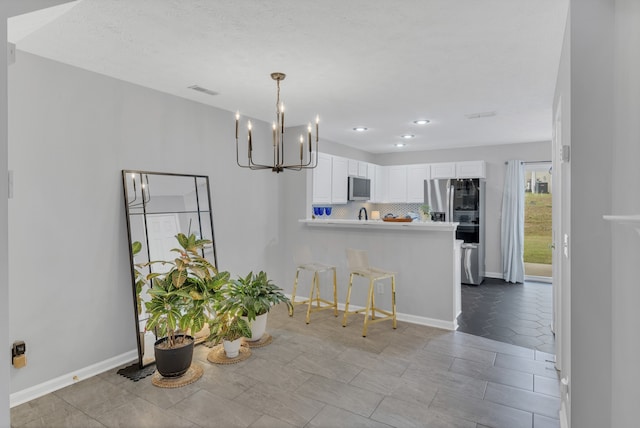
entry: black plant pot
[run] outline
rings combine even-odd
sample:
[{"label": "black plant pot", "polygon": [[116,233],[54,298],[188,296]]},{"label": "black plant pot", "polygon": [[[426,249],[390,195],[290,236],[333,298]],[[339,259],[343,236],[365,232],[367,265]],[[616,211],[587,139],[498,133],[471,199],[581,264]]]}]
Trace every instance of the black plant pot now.
[{"label": "black plant pot", "polygon": [[167,337],[161,338],[155,342],[154,347],[156,366],[157,371],[164,377],[178,377],[187,372],[192,362],[194,343],[193,336],[177,335],[176,338],[181,337],[185,338],[182,343],[177,343],[176,347],[168,349],[158,345],[167,341]]}]

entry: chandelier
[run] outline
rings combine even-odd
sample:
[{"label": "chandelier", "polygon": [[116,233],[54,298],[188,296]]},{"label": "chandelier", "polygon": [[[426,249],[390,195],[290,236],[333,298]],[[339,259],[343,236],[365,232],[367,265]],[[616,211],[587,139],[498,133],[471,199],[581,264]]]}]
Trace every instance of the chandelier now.
[{"label": "chandelier", "polygon": [[294,163],[286,164],[285,159],[285,151],[284,138],[285,134],[284,105],[280,100],[280,83],[287,76],[283,73],[273,72],[270,77],[277,82],[276,116],[276,120],[272,125],[273,162],[269,165],[254,162],[253,157],[252,125],[249,120],[247,124],[248,131],[247,150],[247,160],[246,164],[241,164],[239,160],[238,137],[238,131],[240,116],[239,112],[236,112],[235,123],[236,155],[238,166],[255,170],[270,169],[274,172],[279,173],[286,169],[299,171],[305,169],[311,169],[316,167],[318,162],[318,145],[319,117],[316,117],[315,124],[315,158],[313,155],[312,132],[312,126],[309,122],[307,129],[307,148],[305,148],[305,138],[300,134],[299,142],[300,146],[299,157],[299,163]]}]

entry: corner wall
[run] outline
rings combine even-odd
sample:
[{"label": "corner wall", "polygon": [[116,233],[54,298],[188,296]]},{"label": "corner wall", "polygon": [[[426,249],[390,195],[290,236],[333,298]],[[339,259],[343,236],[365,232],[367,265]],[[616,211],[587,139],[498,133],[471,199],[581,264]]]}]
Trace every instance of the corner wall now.
[{"label": "corner wall", "polygon": [[10,344],[8,327],[9,322],[8,279],[8,183],[8,164],[7,160],[8,142],[8,134],[7,130],[8,118],[7,85],[8,66],[7,55],[7,20],[8,16],[3,9],[0,18],[0,42],[4,48],[0,50],[0,186],[0,312],[0,348],[6,351],[0,353],[0,427],[10,427],[9,401],[10,381],[10,360],[8,351]]},{"label": "corner wall", "polygon": [[[280,235],[278,217],[279,180],[275,173],[244,170],[236,166],[233,134],[234,120],[232,112],[227,112],[18,51],[17,62],[9,68],[9,168],[15,172],[15,195],[9,202],[9,322],[10,338],[25,340],[28,348],[28,366],[11,372],[11,392],[19,392],[59,377],[71,377],[79,370],[132,351],[136,348],[127,241],[120,173],[124,169],[203,174],[210,177],[215,235],[219,267],[235,276],[262,269],[267,270],[276,283],[280,282],[279,259]],[[270,126],[255,120],[254,136],[270,141]],[[10,382],[0,382],[3,388]]]},{"label": "corner wall", "polygon": [[[636,0],[615,0],[614,97],[614,114],[615,128],[612,166],[612,203],[611,214],[640,216],[640,193],[636,190],[640,179],[640,120],[640,50],[640,3]],[[637,331],[640,324],[640,311],[636,308],[640,298],[640,288],[637,283],[640,275],[640,233],[635,233],[634,228],[613,223],[612,228],[612,359],[612,427],[617,428],[634,426],[637,422],[638,404],[640,400],[640,366],[637,359],[640,354],[640,336]]]},{"label": "corner wall", "polygon": [[611,338],[612,334],[612,272],[611,227],[602,218],[611,211],[613,180],[612,148],[618,144],[614,138],[614,76],[613,69],[615,0],[581,0],[571,2],[570,9],[571,32],[570,64],[571,72],[571,235],[570,239],[571,263],[571,423],[573,427],[588,428],[610,427],[612,419],[611,385],[612,365]]}]

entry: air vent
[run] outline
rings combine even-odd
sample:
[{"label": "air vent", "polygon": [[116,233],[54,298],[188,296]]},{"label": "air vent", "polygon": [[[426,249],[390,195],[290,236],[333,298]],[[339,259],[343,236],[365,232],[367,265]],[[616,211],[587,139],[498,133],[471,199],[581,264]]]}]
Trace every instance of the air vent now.
[{"label": "air vent", "polygon": [[496,111],[492,111],[488,112],[484,112],[471,114],[466,114],[465,116],[469,119],[485,118],[488,117],[496,116]]},{"label": "air vent", "polygon": [[213,96],[215,96],[219,94],[219,93],[197,85],[192,85],[187,88]]}]

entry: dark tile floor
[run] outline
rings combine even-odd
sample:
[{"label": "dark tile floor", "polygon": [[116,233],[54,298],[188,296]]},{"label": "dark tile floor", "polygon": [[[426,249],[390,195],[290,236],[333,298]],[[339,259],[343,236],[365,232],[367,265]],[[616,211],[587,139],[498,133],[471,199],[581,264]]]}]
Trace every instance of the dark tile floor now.
[{"label": "dark tile floor", "polygon": [[499,279],[488,278],[479,286],[462,285],[462,314],[458,317],[459,331],[552,354],[555,354],[555,339],[551,330],[552,314],[552,285],[547,283],[529,282],[522,284],[511,284]]}]

